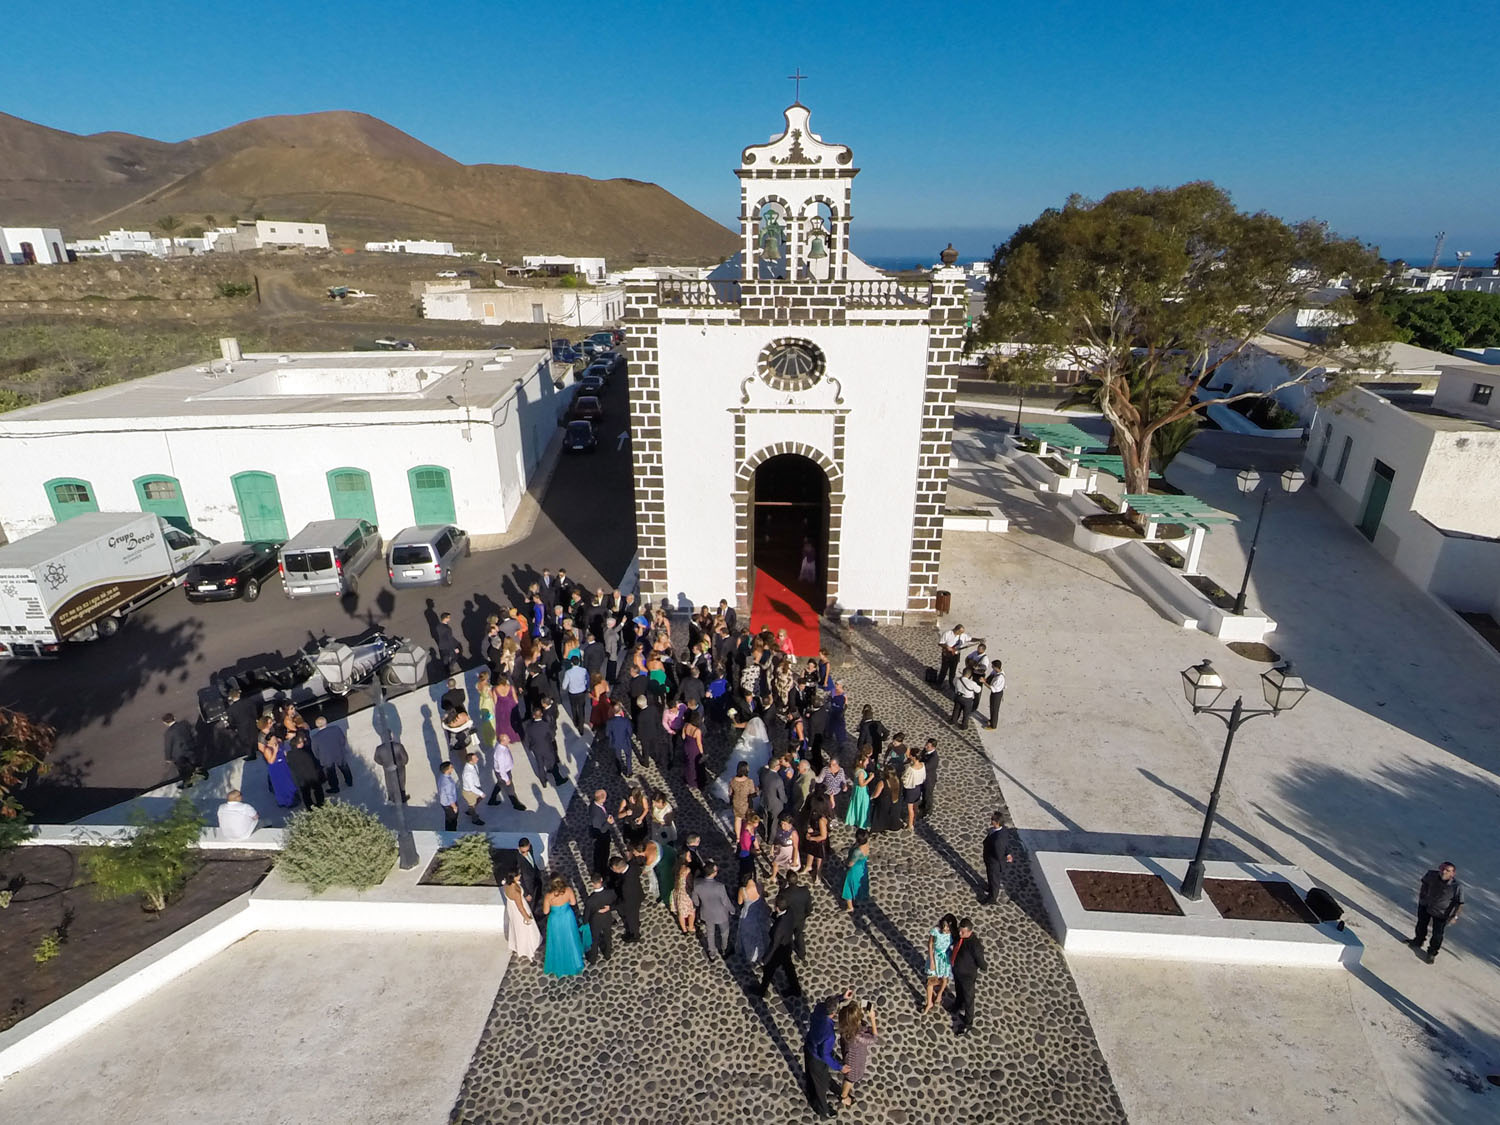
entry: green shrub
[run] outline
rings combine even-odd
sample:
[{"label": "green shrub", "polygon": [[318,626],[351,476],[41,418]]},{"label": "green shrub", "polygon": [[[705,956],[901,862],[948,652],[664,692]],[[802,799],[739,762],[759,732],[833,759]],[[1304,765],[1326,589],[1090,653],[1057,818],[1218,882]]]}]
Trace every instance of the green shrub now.
[{"label": "green shrub", "polygon": [[494,865],[488,836],[483,833],[472,833],[461,838],[457,844],[439,853],[432,875],[432,881],[440,884],[469,886],[482,885],[492,880],[494,876]]},{"label": "green shrub", "polygon": [[44,964],[58,956],[61,951],[61,939],[57,931],[53,930],[44,935],[33,953],[33,961],[39,965]]},{"label": "green shrub", "polygon": [[166,816],[154,821],[138,812],[131,817],[138,830],[127,844],[99,849],[86,857],[84,865],[97,897],[104,900],[139,894],[146,909],[154,912],[164,910],[170,896],[181,888],[197,867],[196,845],[204,822],[190,800],[184,796],[179,798]]},{"label": "green shrub", "polygon": [[217,290],[221,297],[230,298],[235,298],[247,296],[254,291],[253,284],[249,283],[227,281],[218,283]]},{"label": "green shrub", "polygon": [[340,802],[304,810],[288,818],[284,839],[284,847],[276,867],[291,881],[305,884],[318,894],[332,886],[345,886],[363,890],[378,885],[392,869],[397,853],[396,837],[377,817],[361,807]]}]

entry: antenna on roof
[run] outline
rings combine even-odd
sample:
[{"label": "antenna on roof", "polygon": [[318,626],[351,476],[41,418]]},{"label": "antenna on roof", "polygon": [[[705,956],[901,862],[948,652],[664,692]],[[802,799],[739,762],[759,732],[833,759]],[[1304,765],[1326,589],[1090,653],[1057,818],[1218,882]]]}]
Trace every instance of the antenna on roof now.
[{"label": "antenna on roof", "polygon": [[1428,270],[1430,272],[1436,269],[1438,265],[1441,251],[1446,238],[1446,231],[1440,231],[1435,237],[1435,246],[1433,255]]}]

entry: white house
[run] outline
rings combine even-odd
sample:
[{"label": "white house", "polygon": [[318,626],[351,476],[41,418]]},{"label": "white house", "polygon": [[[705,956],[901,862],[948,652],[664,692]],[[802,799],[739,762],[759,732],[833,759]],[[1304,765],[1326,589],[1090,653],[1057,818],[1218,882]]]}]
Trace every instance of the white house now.
[{"label": "white house", "polygon": [[572,273],[593,282],[602,282],[606,275],[605,259],[590,257],[574,257],[562,255],[544,255],[523,255],[522,263],[523,267],[534,272],[545,273]]},{"label": "white house", "polygon": [[1421,393],[1368,386],[1352,390],[1318,412],[1306,453],[1308,479],[1327,504],[1369,538],[1376,549],[1412,580],[1459,611],[1487,612],[1500,619],[1500,394],[1500,369],[1444,356],[1434,392]]},{"label": "white house", "polygon": [[6,260],[13,264],[59,264],[67,262],[66,243],[60,230],[56,228],[22,227],[7,227],[0,230],[0,236],[6,248]]},{"label": "white house", "polygon": [[544,453],[554,440],[571,391],[557,385],[549,354],[541,351],[240,354],[236,342],[226,340],[224,358],[0,414],[0,525],[12,540],[86,510],[152,510],[222,540],[284,539],[309,521],[337,516],[366,517],[388,535],[415,523],[456,522],[483,547],[505,532]]},{"label": "white house", "polygon": [[0,265],[6,265],[11,264],[11,254],[8,242],[6,238],[4,228],[0,228]]},{"label": "white house", "polygon": [[904,285],[859,260],[850,250],[851,192],[856,170],[849,147],[827,143],[809,129],[809,109],[797,102],[785,111],[785,128],[768,143],[743,148],[738,165],[742,250],[702,281],[628,281],[625,331],[631,355],[630,396],[640,581],[643,599],[683,606],[733,598],[745,610],[762,584],[786,586],[819,613],[831,606],[885,620],[932,613],[939,566],[952,414],[964,320],[964,274],[957,268],[941,267],[919,285]]},{"label": "white house", "polygon": [[491,325],[524,322],[558,325],[565,328],[600,327],[616,324],[625,312],[625,289],[617,287],[561,289],[509,286],[471,288],[467,280],[425,283],[421,294],[422,316],[427,319],[468,321]]},{"label": "white house", "polygon": [[329,242],[325,225],[306,222],[283,220],[256,220],[255,231],[258,246],[263,248],[294,247],[329,249]]},{"label": "white house", "polygon": [[454,247],[453,243],[419,239],[403,239],[383,242],[366,242],[364,248],[368,252],[403,253],[439,256],[460,256]]}]

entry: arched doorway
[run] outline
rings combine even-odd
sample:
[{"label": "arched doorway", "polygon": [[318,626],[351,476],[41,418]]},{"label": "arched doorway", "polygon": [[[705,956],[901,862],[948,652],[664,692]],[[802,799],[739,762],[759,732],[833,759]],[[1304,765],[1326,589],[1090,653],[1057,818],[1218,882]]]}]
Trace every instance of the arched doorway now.
[{"label": "arched doorway", "polygon": [[751,534],[751,578],[761,571],[801,596],[819,613],[827,606],[830,481],[823,468],[810,458],[794,452],[771,456],[756,468],[750,484]]}]

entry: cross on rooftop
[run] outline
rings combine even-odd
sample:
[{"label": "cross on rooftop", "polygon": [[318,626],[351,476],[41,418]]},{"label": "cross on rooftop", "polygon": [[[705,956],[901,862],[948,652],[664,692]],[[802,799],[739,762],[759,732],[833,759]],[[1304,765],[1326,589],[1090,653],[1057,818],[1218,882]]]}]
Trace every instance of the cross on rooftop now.
[{"label": "cross on rooftop", "polygon": [[794,81],[794,104],[800,104],[800,81],[808,77],[800,72],[800,66],[792,76],[788,76],[788,80]]}]

